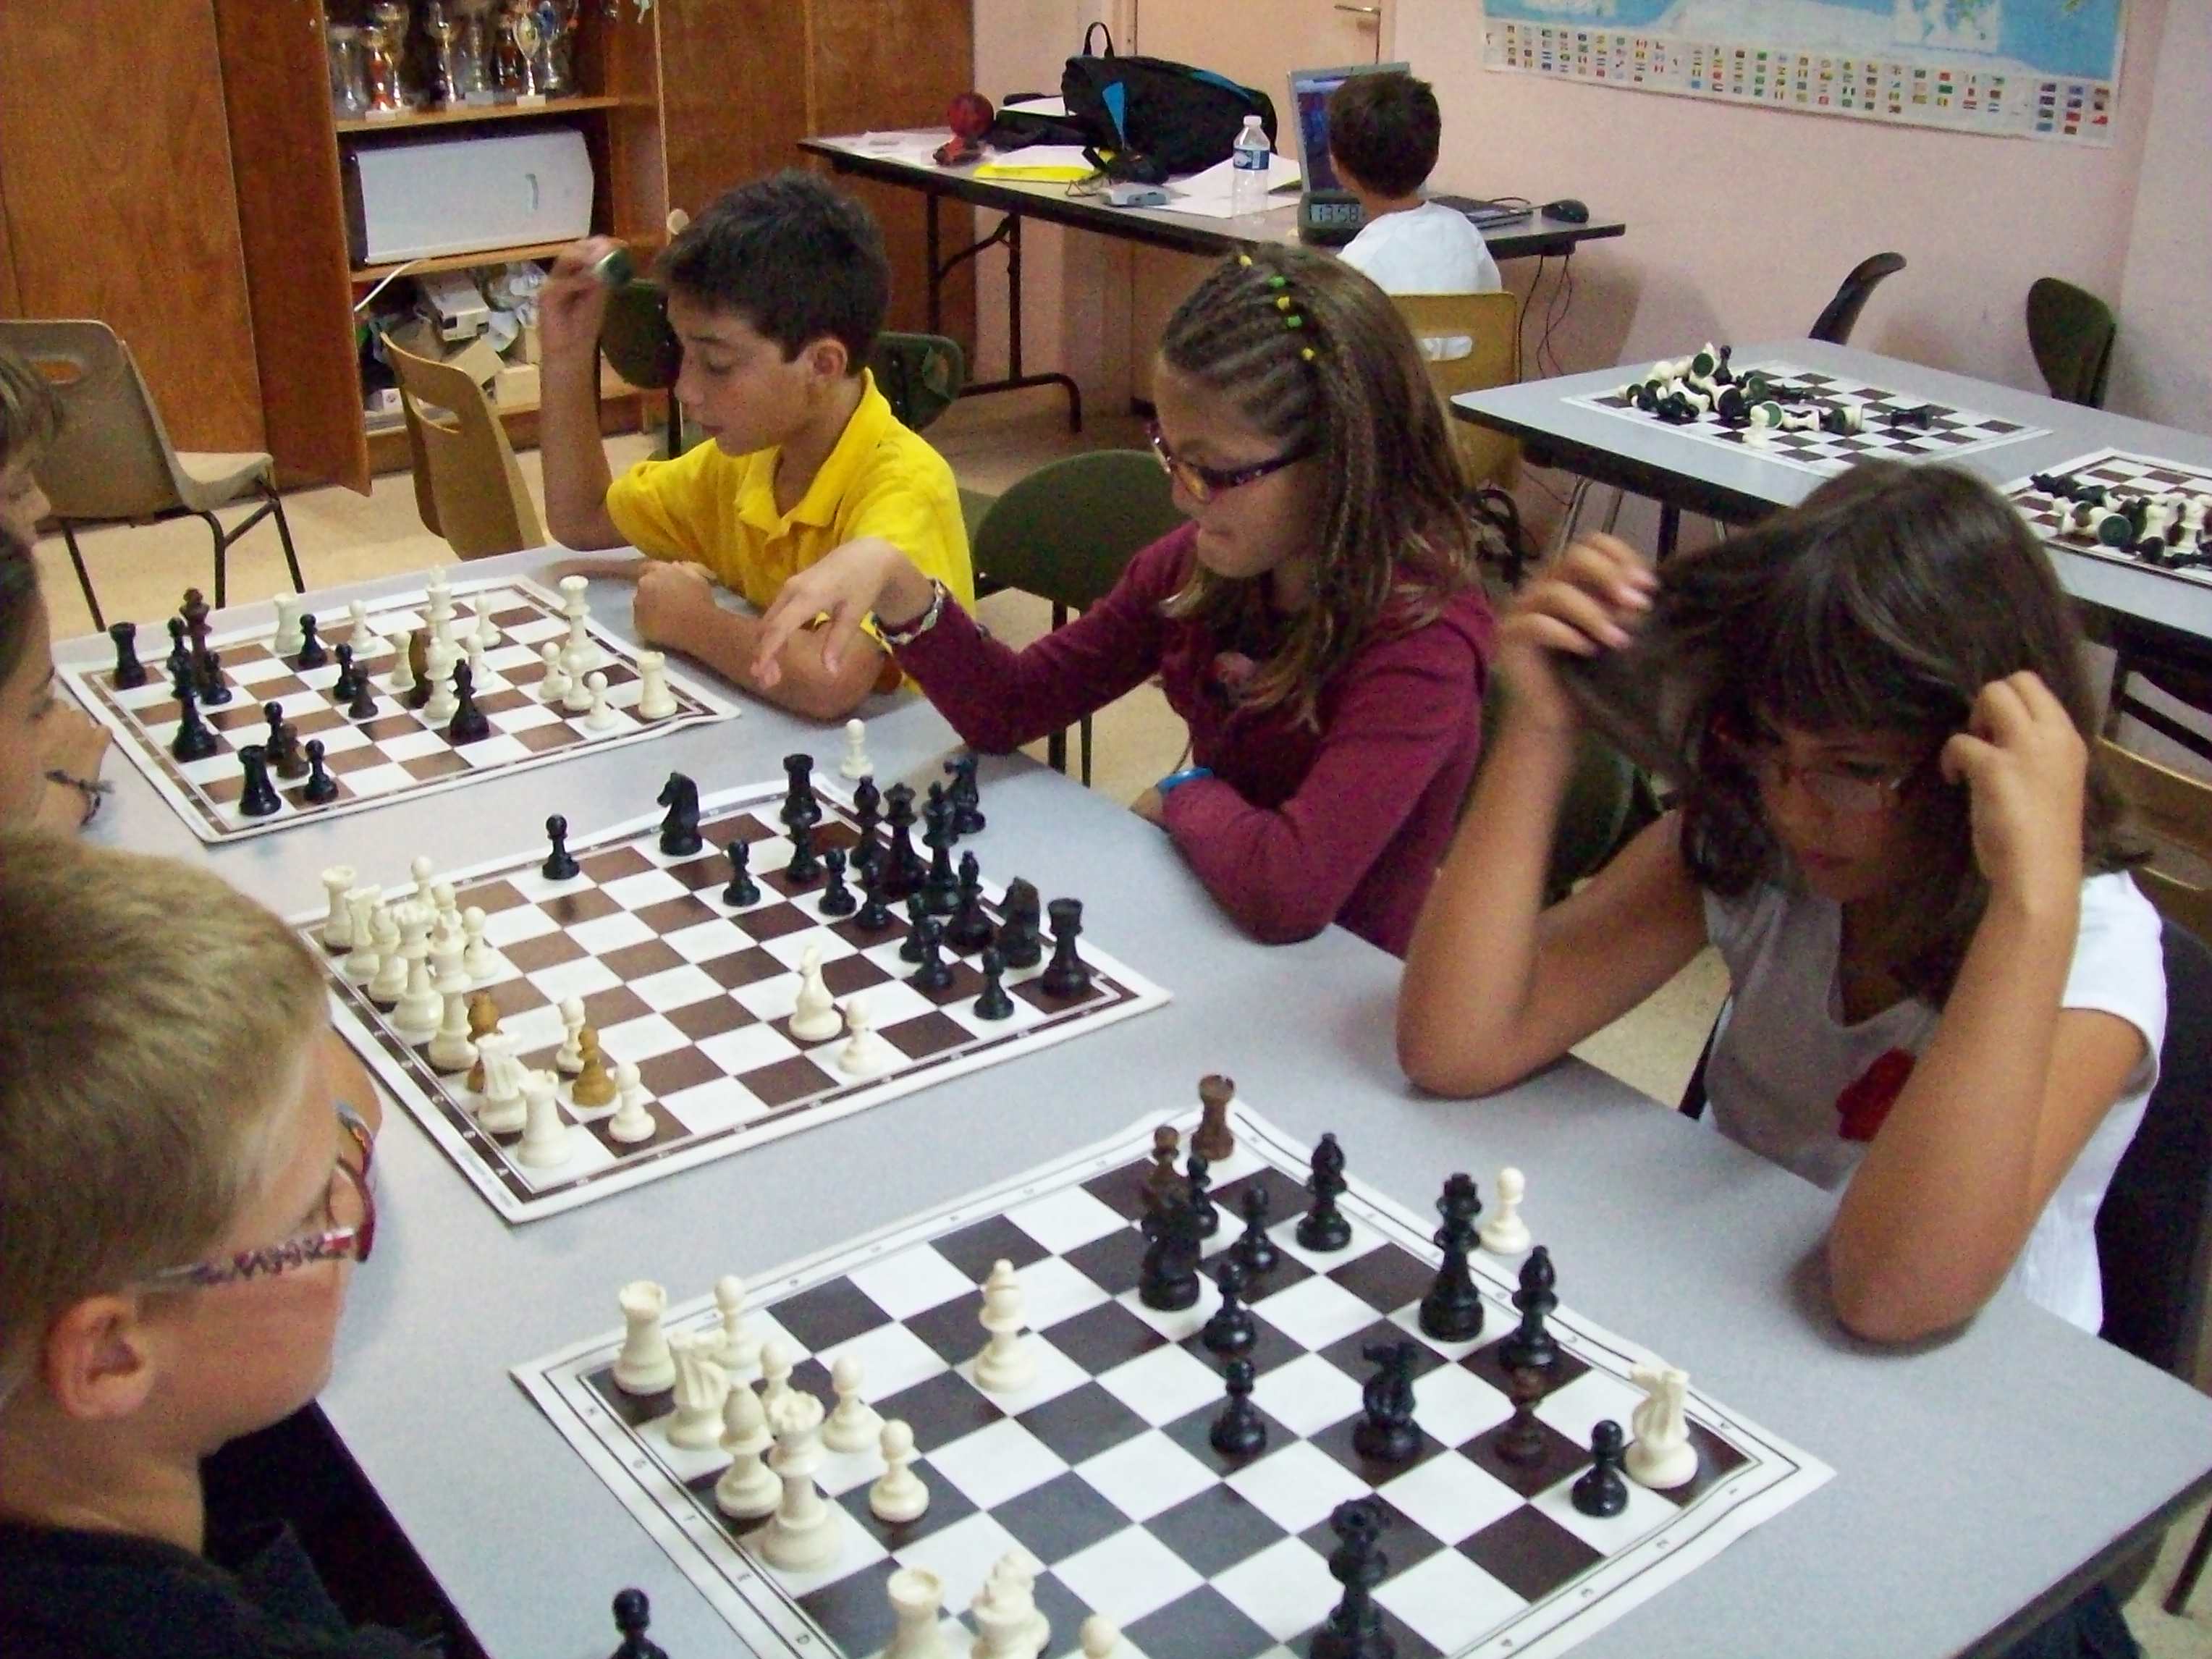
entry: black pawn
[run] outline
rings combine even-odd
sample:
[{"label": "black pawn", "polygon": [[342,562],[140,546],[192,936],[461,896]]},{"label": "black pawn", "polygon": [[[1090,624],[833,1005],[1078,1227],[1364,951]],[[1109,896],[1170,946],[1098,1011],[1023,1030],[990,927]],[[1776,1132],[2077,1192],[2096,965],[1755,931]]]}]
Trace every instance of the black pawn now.
[{"label": "black pawn", "polygon": [[173,757],[181,762],[191,762],[206,758],[218,751],[218,741],[200,716],[196,693],[189,683],[177,688],[180,724],[169,748]]},{"label": "black pawn", "polygon": [[857,909],[858,902],[845,880],[847,857],[842,849],[831,848],[822,855],[827,880],[818,900],[820,912],[826,916],[842,916],[852,914]]},{"label": "black pawn", "polygon": [[958,908],[959,884],[951,856],[951,848],[956,838],[951,827],[951,808],[943,798],[939,786],[932,785],[933,798],[925,814],[924,842],[931,849],[931,857],[922,887],[931,915],[950,916]]},{"label": "black pawn", "polygon": [[984,983],[974,1004],[974,1012],[977,1018],[994,1021],[1010,1018],[1014,1012],[1013,1005],[1003,986],[1004,961],[995,948],[987,946],[982,951],[980,961]]},{"label": "black pawn", "polygon": [[370,675],[364,672],[357,674],[356,690],[346,710],[347,715],[356,720],[364,720],[375,717],[380,710],[374,683]]},{"label": "black pawn", "polygon": [[1219,1214],[1209,1194],[1211,1187],[1210,1162],[1194,1148],[1189,1154],[1185,1167],[1185,1177],[1189,1201],[1198,1216],[1202,1237],[1212,1237],[1219,1230]]},{"label": "black pawn", "polygon": [[568,823],[564,816],[554,813],[546,819],[545,830],[550,842],[550,852],[541,866],[541,873],[547,880],[563,881],[574,878],[580,873],[580,866],[567,848]]},{"label": "black pawn", "polygon": [[297,729],[284,720],[281,705],[272,702],[264,706],[264,715],[270,732],[264,746],[266,761],[276,776],[290,781],[305,778],[308,768],[301,752]]},{"label": "black pawn", "polygon": [[861,871],[862,902],[854,917],[854,925],[871,933],[883,932],[893,926],[896,920],[885,902],[880,861],[865,866]]},{"label": "black pawn", "polygon": [[1033,884],[1019,878],[1008,885],[1001,908],[1002,919],[996,943],[1009,969],[1035,968],[1043,957],[1038,924],[1041,912],[1039,894]]},{"label": "black pawn", "polygon": [[[471,667],[464,660],[453,669],[452,682],[457,702],[445,733],[448,741],[457,744],[486,738],[491,735],[490,721],[477,705]],[[697,850],[696,817],[691,826],[694,840],[691,850]]]},{"label": "black pawn", "polygon": [[659,827],[659,844],[661,853],[670,857],[687,857],[700,852],[705,844],[700,830],[700,811],[696,782],[682,772],[672,771],[654,803],[667,809]]},{"label": "black pawn", "polygon": [[785,867],[785,876],[793,883],[811,884],[822,875],[823,866],[814,846],[812,825],[802,821],[790,826],[788,831],[792,845],[792,852]]},{"label": "black pawn", "polygon": [[1329,1573],[1345,1588],[1342,1595],[1321,1629],[1315,1633],[1309,1651],[1311,1659],[1395,1659],[1395,1644],[1383,1627],[1381,1610],[1373,1599],[1373,1591],[1388,1573],[1388,1559],[1378,1547],[1378,1534],[1388,1521],[1388,1515],[1371,1497],[1339,1504],[1329,1522],[1340,1541],[1328,1559]]},{"label": "black pawn", "polygon": [[911,831],[917,820],[914,805],[914,792],[909,786],[893,785],[884,795],[886,810],[884,822],[890,834],[884,858],[887,864],[885,895],[893,899],[902,899],[919,887],[927,872],[927,866],[915,848]]},{"label": "black pawn", "polygon": [[955,809],[954,829],[962,836],[980,833],[987,827],[987,821],[980,808],[980,792],[976,779],[978,758],[974,753],[964,753],[945,763],[945,770],[953,778],[949,794]]},{"label": "black pawn", "polygon": [[1443,1256],[1435,1283],[1419,1304],[1419,1326],[1423,1333],[1441,1341],[1468,1341],[1481,1333],[1485,1310],[1468,1270],[1468,1255],[1477,1241],[1476,1219],[1482,1209],[1475,1182],[1465,1173],[1455,1173],[1449,1176],[1437,1205],[1444,1224],[1433,1237]]},{"label": "black pawn", "polygon": [[959,865],[957,907],[947,928],[947,940],[957,951],[971,955],[994,942],[994,929],[984,908],[978,863],[974,854],[963,854]]},{"label": "black pawn", "polygon": [[107,631],[114,643],[117,657],[112,683],[118,689],[134,689],[147,684],[148,672],[137,656],[135,644],[137,628],[135,623],[122,621],[109,626]]},{"label": "black pawn", "polygon": [[927,992],[942,990],[951,987],[954,977],[951,967],[943,957],[943,924],[933,917],[924,917],[915,932],[920,943],[921,955],[915,970],[909,977],[909,982],[918,989]]},{"label": "black pawn", "polygon": [[907,936],[901,945],[898,954],[902,962],[918,963],[922,959],[923,945],[921,934],[922,923],[927,917],[920,892],[908,894],[905,906],[908,927]]},{"label": "black pawn", "polygon": [[1535,1246],[1520,1270],[1519,1285],[1511,1299],[1522,1316],[1518,1327],[1498,1346],[1498,1358],[1503,1365],[1547,1370],[1556,1364],[1559,1353],[1545,1322],[1559,1302],[1553,1289],[1557,1278],[1546,1246]]},{"label": "black pawn", "polygon": [[1249,1457],[1265,1449],[1267,1437],[1265,1421],[1250,1399],[1255,1385],[1255,1366],[1248,1358],[1230,1358],[1224,1368],[1224,1387],[1228,1400],[1209,1430],[1209,1443],[1216,1451],[1228,1457]]},{"label": "black pawn", "polygon": [[317,668],[326,665],[330,655],[318,635],[318,623],[314,616],[310,613],[302,615],[300,619],[302,643],[294,659],[295,666],[301,669]]},{"label": "black pawn", "polygon": [[334,799],[338,792],[337,785],[326,769],[325,763],[325,746],[319,739],[308,739],[305,744],[305,753],[308,766],[308,775],[301,792],[303,801],[318,804]]},{"label": "black pawn", "polygon": [[1039,981],[1046,994],[1061,999],[1075,999],[1087,995],[1091,988],[1091,974],[1078,952],[1077,940],[1081,932],[1082,903],[1079,899],[1056,897],[1046,906],[1054,949]]},{"label": "black pawn", "polygon": [[780,811],[781,820],[787,829],[819,823],[823,811],[811,783],[812,757],[804,754],[787,755],[782,763],[788,780],[786,797]]},{"label": "black pawn", "polygon": [[1240,1200],[1246,1227],[1233,1248],[1251,1279],[1261,1278],[1275,1267],[1280,1255],[1267,1233],[1270,1200],[1266,1188],[1255,1182],[1245,1188]]},{"label": "black pawn", "polygon": [[241,814],[255,817],[269,816],[281,811],[283,804],[270,781],[264,748],[259,744],[246,745],[238,751],[245,784],[238,805]]},{"label": "black pawn", "polygon": [[194,659],[194,676],[198,698],[203,706],[219,707],[233,701],[234,693],[223,678],[220,657],[211,649],[203,649]]},{"label": "black pawn", "polygon": [[1549,1387],[1543,1373],[1526,1367],[1509,1367],[1506,1373],[1509,1395],[1514,1404],[1511,1419],[1498,1431],[1492,1448],[1501,1460],[1517,1467],[1534,1467],[1543,1462],[1549,1452],[1550,1443],[1545,1427],[1534,1414],[1534,1406],[1547,1393]]},{"label": "black pawn", "polygon": [[1202,1247],[1194,1217],[1183,1194],[1171,1190],[1148,1210],[1140,1224],[1147,1243],[1140,1268],[1139,1291],[1142,1304],[1159,1311],[1180,1310],[1192,1306],[1200,1297],[1199,1265]]},{"label": "black pawn", "polygon": [[1208,1352],[1225,1360],[1249,1352],[1257,1340],[1254,1317],[1242,1299],[1247,1281],[1243,1267],[1232,1253],[1223,1257],[1216,1269],[1216,1279],[1221,1303],[1202,1328],[1200,1340]]},{"label": "black pawn", "polygon": [[329,691],[332,701],[349,701],[356,695],[362,678],[355,665],[353,651],[349,644],[343,643],[335,647],[335,656],[341,672]]},{"label": "black pawn", "polygon": [[1411,1459],[1419,1449],[1420,1433],[1413,1420],[1415,1402],[1412,1370],[1419,1349],[1409,1340],[1364,1344],[1362,1357],[1377,1368],[1363,1387],[1364,1419],[1353,1428],[1353,1449],[1365,1458],[1387,1463],[1399,1463]]},{"label": "black pawn", "polygon": [[650,1622],[649,1601],[644,1591],[631,1587],[619,1591],[612,1600],[614,1624],[623,1639],[610,1659],[668,1659],[664,1650],[650,1640],[647,1633]]},{"label": "black pawn", "polygon": [[757,902],[761,896],[760,889],[749,872],[750,845],[741,838],[729,842],[725,850],[732,872],[731,877],[721,895],[724,903],[740,908]]},{"label": "black pawn", "polygon": [[865,776],[859,781],[853,792],[854,812],[859,840],[848,860],[856,876],[876,866],[884,851],[876,833],[880,819],[881,795],[872,776]]},{"label": "black pawn", "polygon": [[1621,1469],[1625,1451],[1624,1432],[1617,1421],[1602,1419],[1593,1426],[1590,1444],[1592,1467],[1577,1480],[1571,1492],[1571,1500],[1577,1511],[1596,1518],[1619,1515],[1627,1504],[1627,1490]]},{"label": "black pawn", "polygon": [[1336,1200],[1346,1189],[1344,1155],[1333,1133],[1324,1133],[1311,1158],[1311,1173],[1306,1187],[1315,1202],[1298,1223],[1295,1238],[1303,1248],[1317,1251],[1331,1251],[1345,1248],[1350,1243],[1351,1225],[1336,1208]]},{"label": "black pawn", "polygon": [[172,641],[172,648],[166,659],[165,665],[171,677],[173,685],[189,683],[194,672],[194,658],[185,642],[186,625],[181,617],[172,617],[167,622],[167,630]]}]

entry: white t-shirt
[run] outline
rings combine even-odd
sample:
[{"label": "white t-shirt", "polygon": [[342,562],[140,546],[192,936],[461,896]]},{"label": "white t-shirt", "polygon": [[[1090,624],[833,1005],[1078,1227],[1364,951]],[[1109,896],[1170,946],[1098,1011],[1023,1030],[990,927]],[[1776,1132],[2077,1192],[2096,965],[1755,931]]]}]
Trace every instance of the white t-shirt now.
[{"label": "white t-shirt", "polygon": [[[1865,1150],[1865,1140],[1844,1139],[1838,1097],[1891,1049],[1919,1055],[1936,1031],[1940,1011],[1917,998],[1898,1003],[1855,1026],[1842,1023],[1838,974],[1841,910],[1833,902],[1764,884],[1734,902],[1705,896],[1707,933],[1727,963],[1732,982],[1732,1004],[1706,1068],[1711,1121],[1729,1137],[1831,1191],[1844,1187]],[[2084,880],[2076,945],[2060,1006],[2106,1012],[2136,1027],[2148,1052],[2039,1216],[2007,1281],[2039,1304],[2094,1334],[2101,1324],[2102,1307],[2094,1224],[2109,1181],[2136,1130],[2156,1074],[2167,1012],[2158,915],[2126,874],[2115,872]]]},{"label": "white t-shirt", "polygon": [[1388,294],[1463,294],[1497,291],[1504,284],[1481,234],[1462,212],[1439,204],[1425,202],[1419,207],[1370,218],[1339,254],[1343,260],[1367,276]]}]

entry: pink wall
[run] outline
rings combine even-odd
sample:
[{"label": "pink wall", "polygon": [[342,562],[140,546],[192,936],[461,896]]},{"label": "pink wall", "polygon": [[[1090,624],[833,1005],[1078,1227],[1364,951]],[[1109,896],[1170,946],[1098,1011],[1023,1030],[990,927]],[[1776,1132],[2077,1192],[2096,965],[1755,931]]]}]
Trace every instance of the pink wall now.
[{"label": "pink wall", "polygon": [[2165,25],[2118,307],[2121,323],[2107,406],[2164,423],[2212,433],[2212,242],[2207,236],[2208,204],[2212,204],[2212,9],[2200,3],[2171,5]]}]

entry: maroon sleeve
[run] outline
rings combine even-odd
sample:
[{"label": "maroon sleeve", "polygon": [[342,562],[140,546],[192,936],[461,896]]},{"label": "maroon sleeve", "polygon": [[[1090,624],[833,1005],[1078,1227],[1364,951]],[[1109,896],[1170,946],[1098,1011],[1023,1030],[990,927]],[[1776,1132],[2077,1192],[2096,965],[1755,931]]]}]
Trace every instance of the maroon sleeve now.
[{"label": "maroon sleeve", "polygon": [[1000,753],[1074,723],[1141,683],[1158,667],[1168,624],[1159,614],[1159,605],[1180,585],[1193,532],[1186,526],[1135,554],[1114,589],[1076,618],[1018,651],[991,637],[956,603],[949,600],[939,623],[896,653],[899,663],[970,745],[985,752]]},{"label": "maroon sleeve", "polygon": [[1245,928],[1264,943],[1287,943],[1314,935],[1335,919],[1480,717],[1480,669],[1475,643],[1456,628],[1434,623],[1410,635],[1376,646],[1346,670],[1348,678],[1308,773],[1294,794],[1274,811],[1255,807],[1218,777],[1196,779],[1172,789],[1164,801],[1166,828],[1205,885]]}]

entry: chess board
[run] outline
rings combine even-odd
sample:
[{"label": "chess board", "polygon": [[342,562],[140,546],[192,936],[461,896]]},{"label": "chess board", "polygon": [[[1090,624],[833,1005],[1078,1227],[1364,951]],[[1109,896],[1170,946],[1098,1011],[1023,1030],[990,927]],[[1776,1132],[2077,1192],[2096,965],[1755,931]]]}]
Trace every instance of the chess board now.
[{"label": "chess board", "polygon": [[[615,1108],[580,1108],[564,1076],[560,1107],[570,1124],[571,1157],[556,1167],[526,1167],[511,1154],[521,1137],[483,1131],[465,1073],[441,1074],[343,969],[343,956],[320,945],[323,911],[295,919],[325,963],[337,1025],[487,1199],[512,1222],[536,1219],[1069,1038],[1164,1004],[1169,994],[1082,938],[1078,949],[1093,973],[1089,994],[1067,1000],[1045,991],[1039,967],[1006,972],[1012,1017],[990,1022],[974,1012],[982,978],[974,959],[946,947],[951,984],[925,993],[898,954],[909,930],[902,910],[882,933],[820,914],[821,878],[798,883],[785,872],[793,847],[777,816],[783,786],[758,785],[702,799],[702,853],[681,858],[659,851],[657,812],[570,845],[580,874],[559,882],[542,875],[543,848],[449,875],[459,908],[481,908],[499,969],[471,988],[490,994],[524,1066],[550,1069],[565,1035],[558,1004],[578,998],[609,1061],[638,1065],[657,1128],[651,1139],[626,1145],[606,1132]],[[835,1062],[842,1038],[811,1045],[790,1035],[802,957],[818,945],[832,996],[863,1001],[878,1036],[902,1056],[893,1071],[862,1080],[846,1076]],[[824,817],[814,827],[817,850],[851,849],[860,839],[848,801],[817,781]],[[727,843],[744,839],[761,898],[742,909],[724,902]],[[986,878],[986,911],[999,922],[1003,887]],[[411,891],[410,876],[383,896]],[[988,868],[988,839],[975,850]]]},{"label": "chess board", "polygon": [[[1911,461],[1948,459],[2046,434],[2047,430],[1781,362],[1731,364],[1738,379],[1754,370],[1810,393],[1815,402],[1788,404],[1793,410],[1817,408],[1820,403],[1855,401],[1864,405],[1865,427],[1860,433],[1839,434],[1818,431],[1766,431],[1754,440],[1745,428],[1729,428],[1709,413],[1679,426],[1644,411],[1617,389],[1566,398],[1567,404],[1680,434],[1686,438],[1824,476],[1838,475],[1859,461],[1871,458]],[[1929,410],[1929,423],[1890,427],[1887,417],[1893,410]]]},{"label": "chess board", "polygon": [[[2050,476],[2075,478],[2135,495],[2151,495],[2176,492],[2212,500],[2212,470],[2106,447],[2043,471]],[[2151,564],[2129,550],[2106,546],[2088,532],[2061,531],[2058,503],[2023,478],[2008,486],[2005,494],[2045,546],[2053,550],[2096,556],[2184,580],[2212,585],[2212,571],[2203,567],[2172,568]]]},{"label": "chess board", "polygon": [[[1622,1514],[1593,1520],[1568,1500],[1595,1421],[1628,1421],[1643,1393],[1626,1379],[1646,1352],[1561,1309],[1550,1322],[1563,1352],[1536,1412],[1546,1444],[1540,1463],[1516,1467],[1493,1449],[1510,1409],[1493,1345],[1511,1329],[1518,1261],[1479,1255],[1471,1265],[1486,1306],[1485,1332],[1473,1342],[1440,1343],[1419,1334],[1416,1307],[1436,1275],[1433,1225],[1358,1182],[1339,1203],[1353,1231],[1345,1249],[1321,1255],[1296,1243],[1310,1152],[1238,1103],[1231,1109],[1237,1152],[1213,1169],[1223,1221],[1209,1258],[1237,1237],[1242,1190],[1263,1185],[1282,1261],[1250,1291],[1265,1448],[1249,1458],[1223,1457],[1207,1438],[1224,1389],[1197,1333],[1219,1302],[1212,1285],[1188,1311],[1156,1313],[1136,1296],[1143,1243],[1137,1228],[1154,1121],[932,1213],[750,1280],[748,1329],[787,1340],[803,1358],[790,1381],[829,1401],[828,1366],[849,1353],[863,1364],[862,1397],[913,1431],[931,1504],[917,1522],[886,1526],[869,1511],[867,1488],[884,1467],[876,1454],[828,1454],[817,1477],[836,1507],[844,1547],[830,1567],[799,1575],[769,1568],[746,1545],[757,1524],[725,1520],[711,1494],[727,1454],[674,1448],[664,1431],[672,1396],[626,1395],[611,1379],[619,1329],[516,1368],[514,1376],[756,1654],[785,1659],[878,1655],[893,1628],[884,1584],[900,1566],[927,1568],[943,1580],[951,1650],[965,1654],[973,1632],[952,1629],[993,1564],[1018,1543],[1038,1560],[1037,1604],[1053,1627],[1046,1656],[1073,1656],[1082,1619],[1102,1612],[1152,1659],[1286,1659],[1302,1654],[1340,1594],[1326,1567],[1334,1505],[1375,1493],[1385,1506],[1387,1573],[1376,1593],[1401,1659],[1529,1659],[1563,1653],[1831,1478],[1827,1467],[1692,1389],[1687,1409],[1701,1469],[1689,1484],[1664,1494],[1632,1485]],[[1368,1342],[1407,1337],[1418,1343],[1419,1452],[1398,1467],[1371,1465],[1353,1449]],[[1002,1257],[1021,1270],[1036,1379],[1019,1394],[986,1395],[974,1382],[981,1281]],[[669,1328],[716,1330],[718,1313],[707,1297],[671,1308]]]},{"label": "chess board", "polygon": [[[180,718],[165,670],[161,630],[140,629],[139,646],[148,680],[135,689],[117,688],[112,665],[60,670],[82,704],[115,735],[117,745],[204,842],[222,843],[269,834],[308,821],[365,810],[395,799],[455,787],[483,775],[543,765],[582,750],[639,741],[687,725],[734,717],[738,709],[671,666],[667,679],[677,712],[648,722],[635,714],[641,684],[633,646],[588,623],[587,630],[603,650],[613,726],[589,730],[581,714],[544,702],[535,690],[544,677],[541,647],[568,635],[559,597],[527,579],[453,583],[456,635],[466,634],[487,610],[499,635],[475,681],[477,706],[489,720],[489,737],[455,744],[441,726],[382,690],[395,661],[388,640],[425,626],[426,591],[376,601],[367,617],[384,643],[355,659],[380,690],[376,715],[356,721],[330,690],[340,674],[333,647],[351,639],[350,623],[342,610],[325,617],[329,663],[307,670],[272,652],[269,628],[238,629],[210,635],[234,698],[200,710],[219,748],[201,761],[179,762],[169,752]],[[264,705],[274,702],[306,740],[321,740],[337,795],[321,804],[302,799],[303,780],[271,779],[284,805],[270,817],[249,817],[238,810],[244,781],[236,750],[266,738]]]}]

